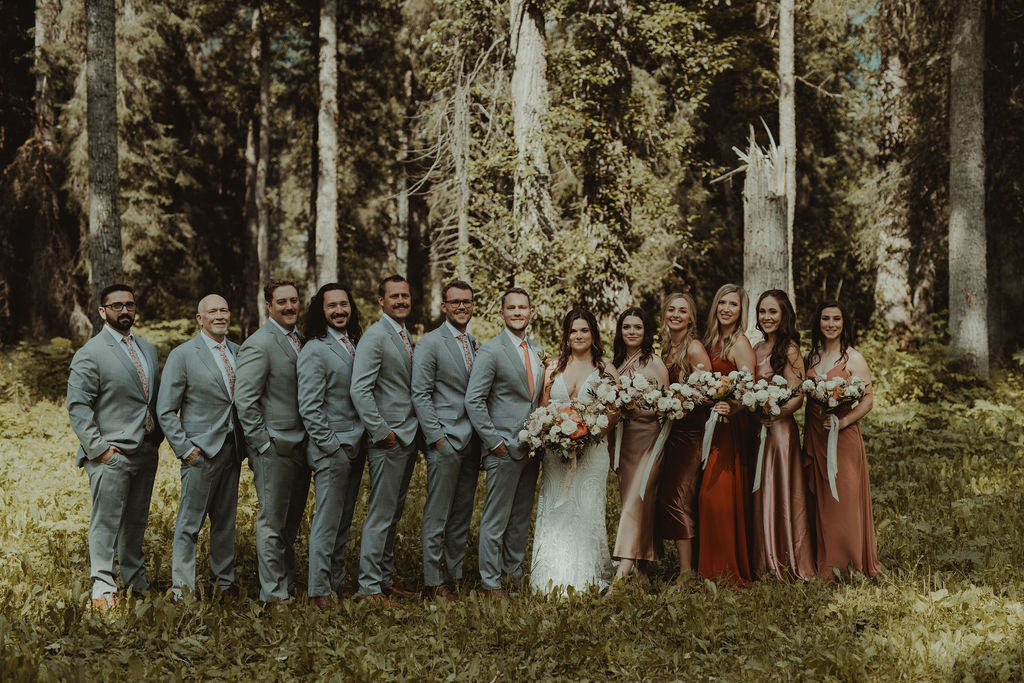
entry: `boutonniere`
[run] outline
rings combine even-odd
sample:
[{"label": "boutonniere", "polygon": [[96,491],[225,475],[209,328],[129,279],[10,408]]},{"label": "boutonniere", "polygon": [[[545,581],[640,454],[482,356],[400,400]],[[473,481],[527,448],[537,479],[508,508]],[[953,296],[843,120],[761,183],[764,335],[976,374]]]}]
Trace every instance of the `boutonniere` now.
[{"label": "boutonniere", "polygon": [[546,365],[549,360],[549,356],[544,348],[540,347],[536,347],[535,349],[537,352],[540,361],[542,365]]},{"label": "boutonniere", "polygon": [[474,353],[478,352],[481,346],[478,340],[474,337],[471,338],[471,343]]}]

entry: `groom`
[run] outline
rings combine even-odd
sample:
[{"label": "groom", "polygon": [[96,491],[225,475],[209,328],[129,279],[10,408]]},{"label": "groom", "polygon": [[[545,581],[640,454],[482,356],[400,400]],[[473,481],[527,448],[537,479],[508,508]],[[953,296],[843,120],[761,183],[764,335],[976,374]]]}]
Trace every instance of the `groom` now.
[{"label": "groom", "polygon": [[486,492],[480,528],[479,564],[484,595],[498,597],[506,595],[500,584],[503,576],[522,577],[521,563],[525,554],[534,493],[539,469],[538,460],[528,457],[528,448],[518,440],[518,434],[527,418],[539,402],[544,374],[541,360],[542,348],[526,338],[526,331],[534,313],[528,293],[520,288],[511,288],[502,297],[501,315],[506,329],[481,348],[474,363],[466,394],[466,406],[469,418],[480,439],[485,456]]}]

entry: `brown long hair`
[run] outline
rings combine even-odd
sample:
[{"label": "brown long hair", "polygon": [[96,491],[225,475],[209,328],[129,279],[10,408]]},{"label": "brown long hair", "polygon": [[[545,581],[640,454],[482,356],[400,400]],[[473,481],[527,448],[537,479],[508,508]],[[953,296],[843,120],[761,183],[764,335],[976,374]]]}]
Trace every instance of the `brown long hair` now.
[{"label": "brown long hair", "polygon": [[848,349],[853,346],[855,339],[853,324],[844,306],[837,300],[825,300],[818,304],[812,321],[811,334],[811,348],[806,357],[805,362],[808,369],[817,364],[820,359],[825,340],[821,328],[820,320],[822,312],[827,308],[839,308],[843,323],[839,338],[840,350],[840,360],[848,360]]},{"label": "brown long hair", "polygon": [[[749,304],[749,299],[742,286],[730,283],[721,286],[715,295],[709,311],[707,327],[703,340],[704,345],[710,356],[716,345],[721,344],[721,348],[719,352],[719,357],[726,358],[740,336],[745,334]],[[738,293],[740,297],[740,311],[735,329],[731,335],[722,336],[721,325],[717,317],[717,308],[722,297],[731,293]]]},{"label": "brown long hair", "polygon": [[[761,294],[754,309],[754,314],[759,318],[758,312],[761,304],[766,297],[772,297],[778,302],[781,315],[770,354],[770,365],[775,375],[783,375],[785,368],[789,363],[788,352],[791,345],[795,345],[799,352],[800,346],[800,335],[796,325],[796,315],[790,299],[785,291],[778,289],[770,289]],[[755,327],[767,338],[758,318]]]},{"label": "brown long hair", "polygon": [[[663,342],[662,358],[667,367],[675,366],[679,369],[680,377],[687,377],[693,370],[689,361],[687,352],[691,342],[698,339],[696,312],[696,304],[694,299],[689,293],[679,292],[673,292],[666,295],[662,301],[662,338]],[[671,357],[671,332],[667,324],[666,318],[668,306],[675,300],[681,298],[686,301],[689,311],[690,323],[675,357]]]},{"label": "brown long hair", "polygon": [[584,320],[590,329],[592,337],[591,353],[592,361],[599,371],[603,372],[605,365],[603,358],[603,347],[600,336],[600,331],[595,316],[588,310],[580,308],[574,308],[567,313],[563,321],[563,331],[560,343],[558,363],[552,377],[565,370],[569,358],[571,354],[571,348],[568,340],[573,322],[580,319]]}]

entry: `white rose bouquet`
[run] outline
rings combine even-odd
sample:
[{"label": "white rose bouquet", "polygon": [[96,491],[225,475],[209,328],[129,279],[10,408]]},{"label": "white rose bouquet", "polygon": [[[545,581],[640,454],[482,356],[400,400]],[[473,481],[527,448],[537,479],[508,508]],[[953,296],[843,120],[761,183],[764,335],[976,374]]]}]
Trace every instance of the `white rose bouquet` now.
[{"label": "white rose bouquet", "polygon": [[[739,398],[741,404],[749,410],[760,417],[770,419],[781,414],[781,407],[793,397],[794,393],[785,377],[780,375],[775,375],[770,380],[762,379],[745,386]],[[753,487],[752,492],[760,490],[762,475],[764,448],[767,435],[767,426],[762,424],[759,436],[760,443],[757,456]]]},{"label": "white rose bouquet", "polygon": [[[711,372],[703,369],[703,365],[699,364],[696,369],[688,378],[686,384],[696,391],[706,401],[712,403],[720,401],[738,401],[747,390],[754,384],[753,377],[746,367],[736,370],[724,375],[720,372]],[[717,422],[727,422],[727,418],[713,410],[705,425],[704,436],[702,446],[702,467],[706,467],[715,428]]]},{"label": "white rose bouquet", "polygon": [[568,462],[577,458],[589,443],[591,431],[578,405],[574,402],[564,403],[552,402],[545,406],[539,407],[530,414],[519,434],[519,440],[530,447],[530,456],[539,457],[546,451],[560,452],[563,462]]},{"label": "white rose bouquet", "polygon": [[827,439],[827,471],[831,492],[835,500],[839,500],[835,481],[838,473],[838,462],[837,453],[839,430],[839,422],[836,412],[844,406],[856,407],[867,390],[868,386],[864,380],[854,375],[848,379],[841,377],[828,378],[824,377],[807,378],[802,384],[801,388],[809,398],[822,406],[830,422],[830,427]]}]

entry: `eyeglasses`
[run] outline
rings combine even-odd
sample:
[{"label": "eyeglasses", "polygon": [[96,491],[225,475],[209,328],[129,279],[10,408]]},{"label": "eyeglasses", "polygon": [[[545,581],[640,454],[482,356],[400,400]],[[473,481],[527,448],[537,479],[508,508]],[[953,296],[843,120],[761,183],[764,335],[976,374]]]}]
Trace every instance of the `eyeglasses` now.
[{"label": "eyeglasses", "polygon": [[130,313],[135,312],[136,308],[136,304],[133,302],[121,303],[123,302],[116,302],[104,305],[101,307],[110,309],[119,314],[123,309]]},{"label": "eyeglasses", "polygon": [[474,302],[472,299],[463,299],[461,300],[449,300],[445,301],[446,304],[454,308],[468,308],[473,306]]}]

